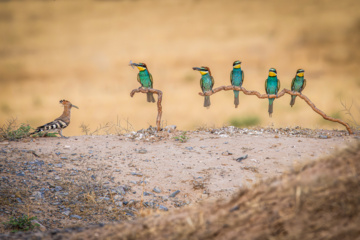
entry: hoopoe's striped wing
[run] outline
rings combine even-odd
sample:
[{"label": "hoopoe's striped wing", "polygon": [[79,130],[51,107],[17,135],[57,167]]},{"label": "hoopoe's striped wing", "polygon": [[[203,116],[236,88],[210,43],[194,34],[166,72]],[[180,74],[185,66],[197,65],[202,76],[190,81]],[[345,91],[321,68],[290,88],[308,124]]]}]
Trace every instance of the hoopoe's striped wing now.
[{"label": "hoopoe's striped wing", "polygon": [[37,127],[37,128],[34,133],[40,132],[43,131],[60,130],[65,128],[69,125],[66,122],[60,119],[58,119],[51,122],[41,126]]}]

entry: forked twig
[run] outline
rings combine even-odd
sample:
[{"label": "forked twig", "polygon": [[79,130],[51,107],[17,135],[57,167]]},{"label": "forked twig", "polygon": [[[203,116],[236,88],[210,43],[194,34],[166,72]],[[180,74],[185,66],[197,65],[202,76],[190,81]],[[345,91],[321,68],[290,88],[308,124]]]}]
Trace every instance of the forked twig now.
[{"label": "forked twig", "polygon": [[314,111],[320,115],[326,120],[339,123],[346,127],[346,128],[349,133],[349,134],[353,134],[353,132],[350,127],[347,123],[341,120],[330,117],[320,110],[304,95],[299,93],[300,92],[294,92],[290,90],[286,89],[281,90],[277,95],[273,95],[261,94],[259,92],[255,91],[249,91],[242,87],[234,86],[221,86],[216,88],[212,91],[208,91],[204,93],[200,92],[199,91],[199,95],[204,96],[209,96],[223,90],[226,91],[232,90],[241,91],[246,95],[255,95],[259,98],[263,99],[268,98],[278,98],[282,97],[286,93],[290,95],[294,95],[299,97],[305,101]]},{"label": "forked twig", "polygon": [[162,98],[162,91],[160,90],[149,88],[144,88],[140,87],[142,88],[133,89],[130,94],[131,97],[133,97],[135,93],[141,92],[142,93],[147,93],[149,92],[154,93],[158,95],[157,105],[158,111],[157,120],[156,118],[157,131],[159,131],[161,130],[160,126],[162,113],[162,104],[161,106]]}]

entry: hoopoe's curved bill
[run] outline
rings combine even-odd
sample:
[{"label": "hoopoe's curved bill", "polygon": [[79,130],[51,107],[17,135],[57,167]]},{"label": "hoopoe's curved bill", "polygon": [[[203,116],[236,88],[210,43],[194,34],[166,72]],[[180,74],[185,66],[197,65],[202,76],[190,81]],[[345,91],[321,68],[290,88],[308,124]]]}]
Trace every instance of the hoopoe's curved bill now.
[{"label": "hoopoe's curved bill", "polygon": [[72,104],[71,106],[78,109],[80,108],[78,107],[77,106]]}]

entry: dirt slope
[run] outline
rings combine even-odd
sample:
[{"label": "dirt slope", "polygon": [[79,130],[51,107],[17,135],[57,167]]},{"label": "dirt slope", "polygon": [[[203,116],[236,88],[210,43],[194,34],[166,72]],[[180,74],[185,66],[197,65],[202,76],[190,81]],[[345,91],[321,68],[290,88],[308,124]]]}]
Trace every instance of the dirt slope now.
[{"label": "dirt slope", "polygon": [[[180,165],[165,165],[173,161],[158,159],[159,165],[143,173],[150,182],[142,185],[151,190],[154,182],[162,188],[172,186],[170,193],[162,192],[151,198],[162,197],[168,201],[159,202],[169,208],[168,213],[155,208],[155,213],[143,218],[138,218],[134,221],[125,221],[121,224],[102,224],[98,227],[89,227],[89,222],[67,220],[67,224],[74,226],[63,230],[55,229],[45,232],[2,235],[2,237],[17,239],[175,239],[238,239],[240,235],[242,239],[355,239],[360,233],[358,226],[360,222],[359,209],[360,193],[359,189],[360,155],[360,144],[335,153],[330,148],[344,145],[345,141],[354,142],[356,138],[337,136],[335,131],[329,140],[302,136],[296,137],[289,133],[286,137],[281,131],[274,133],[264,132],[258,135],[241,133],[229,134],[229,128],[207,134],[194,132],[187,143],[176,145],[166,143],[174,140],[170,138],[151,143],[137,140],[134,142],[121,140],[125,159],[139,165],[150,163],[140,160],[139,154],[132,158],[126,151],[137,151],[145,149],[159,153],[163,151],[167,159],[172,158],[177,159],[177,148],[181,149],[181,155],[184,147],[200,148],[192,153],[194,159],[182,157],[183,164],[190,164],[189,160],[194,162],[197,171],[204,169],[201,160],[211,165],[211,161],[217,161],[232,178],[243,175],[256,178],[262,181],[248,189],[245,184],[238,193],[231,180],[221,184],[216,168],[212,170],[209,178],[215,185],[204,182],[205,189],[196,189],[186,181],[177,183],[177,176],[182,174]],[[224,149],[216,154],[216,147],[203,152],[198,144],[204,142],[204,146],[217,146],[227,140],[227,144],[252,144],[254,149],[248,150],[249,158],[240,163],[233,159],[232,155],[222,155]],[[95,146],[91,149],[99,155],[97,160],[101,164],[112,164],[101,157],[102,152],[99,139],[106,136],[98,136],[90,141]],[[295,149],[299,147],[308,154],[302,161],[290,154],[293,149],[290,144],[300,144]],[[135,214],[144,213],[142,196],[135,195],[131,197],[139,201],[133,206]],[[322,159],[309,161],[318,151],[332,152],[332,155]],[[221,188],[232,189],[226,193],[236,193],[231,200],[221,200]],[[64,160],[63,169],[59,170],[58,175],[71,178],[64,169],[71,167],[71,161]],[[54,146],[44,144],[44,140],[40,139],[43,159]],[[286,162],[288,158],[301,162],[310,162],[300,167]],[[244,149],[239,151],[231,145],[228,150],[236,156],[242,156]],[[190,201],[189,207],[176,206],[182,209],[173,209],[179,201]],[[162,179],[162,173],[167,172],[172,168],[175,173],[167,179]],[[176,201],[167,196],[178,188],[181,192],[176,197]],[[18,147],[31,149],[32,143],[17,143]],[[256,154],[263,157],[258,164],[250,159]],[[86,143],[85,136],[67,140],[71,144],[81,139]],[[275,171],[280,165],[282,169],[292,169],[288,174]],[[134,177],[130,174],[123,174],[122,183]],[[266,146],[276,140],[282,143],[276,147]],[[77,144],[77,151],[83,152],[81,144]],[[264,156],[260,148],[269,150]],[[115,140],[119,137],[108,137],[108,141]],[[257,174],[245,169],[256,169]],[[134,189],[140,188],[133,183]],[[271,161],[265,158],[271,159],[273,155],[275,159]],[[124,195],[125,201],[130,196]],[[202,202],[202,197],[209,200]],[[45,199],[43,204],[51,200]],[[103,218],[109,217],[104,213]],[[274,165],[275,160],[280,163]],[[288,157],[282,158],[285,153]],[[231,169],[236,172],[231,174]],[[251,130],[251,134],[257,131]],[[151,154],[147,152],[141,155]],[[48,151],[46,146],[50,146]]]}]

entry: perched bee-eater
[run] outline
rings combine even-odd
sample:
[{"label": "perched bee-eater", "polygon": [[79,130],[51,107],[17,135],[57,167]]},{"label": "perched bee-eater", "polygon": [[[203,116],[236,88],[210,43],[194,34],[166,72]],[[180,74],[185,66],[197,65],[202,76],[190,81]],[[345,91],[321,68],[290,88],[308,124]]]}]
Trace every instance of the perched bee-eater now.
[{"label": "perched bee-eater", "polygon": [[[211,75],[210,69],[207,67],[203,67],[197,68],[199,67],[193,67],[193,70],[196,70],[200,72],[201,74],[200,85],[203,92],[204,93],[207,91],[212,91],[212,90],[214,83],[214,79]],[[210,96],[204,96],[204,107],[205,107],[209,108],[211,104],[210,101]]]},{"label": "perched bee-eater", "polygon": [[[235,61],[233,64],[233,70],[231,71],[230,80],[232,85],[241,87],[244,81],[244,73],[241,68],[241,62],[239,61]],[[234,100],[235,108],[237,108],[239,104],[239,91],[235,91],[234,89]]]},{"label": "perched bee-eater", "polygon": [[[272,68],[270,68],[269,71],[269,75],[265,82],[265,90],[268,95],[276,94],[276,96],[278,92],[280,87],[280,81],[277,77],[277,73],[276,69]],[[273,106],[274,98],[269,98],[269,105],[268,110],[270,118],[271,117],[273,112]]]},{"label": "perched bee-eater", "polygon": [[[297,92],[301,93],[304,89],[306,85],[306,79],[304,79],[304,70],[302,69],[298,69],[295,76],[292,81],[291,85],[291,89],[293,92]],[[295,103],[296,96],[292,95],[291,98],[291,103],[290,101],[291,108]]]},{"label": "perched bee-eater", "polygon": [[[144,63],[130,63],[131,66],[136,66],[139,70],[139,72],[137,76],[137,80],[141,85],[142,87],[147,88],[153,88],[153,80],[152,76],[148,70],[146,64]],[[153,93],[148,92],[147,95],[147,102],[155,102],[155,100],[153,96]]]}]

